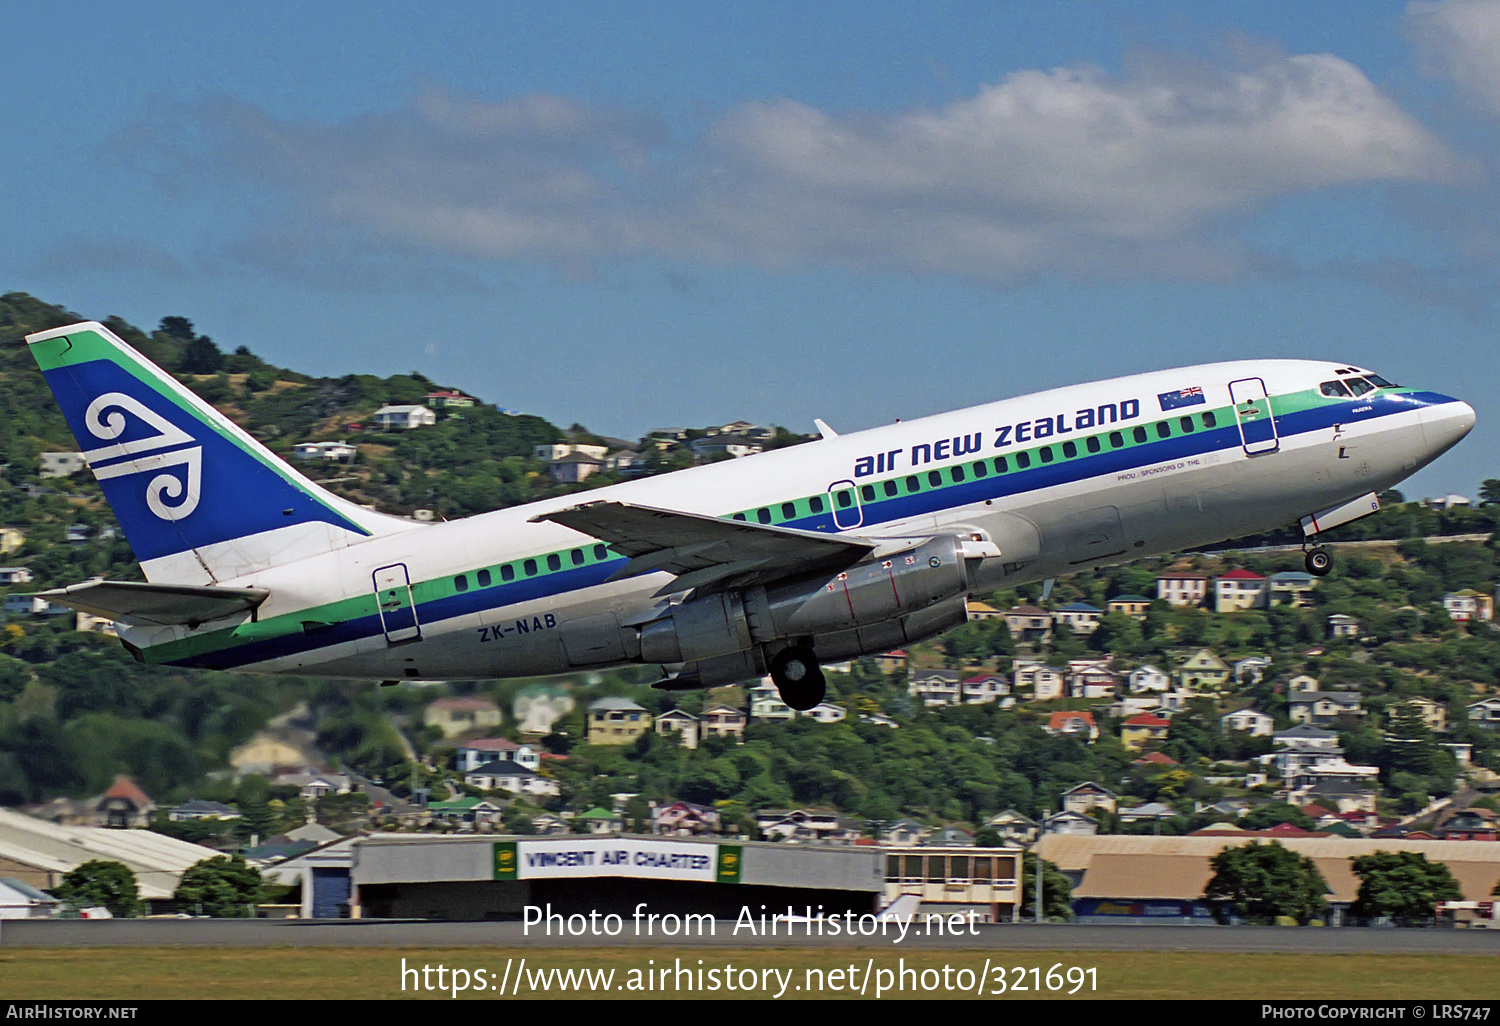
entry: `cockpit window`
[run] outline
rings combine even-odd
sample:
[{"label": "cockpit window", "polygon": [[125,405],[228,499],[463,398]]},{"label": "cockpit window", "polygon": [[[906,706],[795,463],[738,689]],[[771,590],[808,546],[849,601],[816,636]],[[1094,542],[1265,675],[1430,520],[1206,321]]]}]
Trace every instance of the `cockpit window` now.
[{"label": "cockpit window", "polygon": [[1366,379],[1378,387],[1385,388],[1400,387],[1375,374],[1365,374]]},{"label": "cockpit window", "polygon": [[1349,377],[1344,380],[1352,390],[1357,397],[1373,391],[1375,387],[1361,377]]},{"label": "cockpit window", "polygon": [[1325,382],[1320,385],[1320,390],[1322,395],[1330,397],[1350,397],[1351,393],[1343,382],[1335,380]]}]

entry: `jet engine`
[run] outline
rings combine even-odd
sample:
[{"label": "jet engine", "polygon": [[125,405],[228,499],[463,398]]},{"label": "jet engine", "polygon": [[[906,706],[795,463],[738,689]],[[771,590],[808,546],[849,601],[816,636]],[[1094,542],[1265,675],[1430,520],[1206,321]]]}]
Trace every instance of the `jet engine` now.
[{"label": "jet engine", "polygon": [[[683,665],[670,687],[692,688],[738,682],[769,670],[788,703],[804,709],[822,700],[822,680],[816,661],[854,657],[920,641],[967,621],[968,576],[960,540],[950,535],[864,561],[831,578],[819,575],[697,597],[672,608],[669,614],[639,626],[641,661]],[[805,678],[816,683],[817,698],[804,706],[790,699],[805,700],[811,692],[805,688],[792,697],[787,689]],[[789,666],[785,653],[794,652]]]}]

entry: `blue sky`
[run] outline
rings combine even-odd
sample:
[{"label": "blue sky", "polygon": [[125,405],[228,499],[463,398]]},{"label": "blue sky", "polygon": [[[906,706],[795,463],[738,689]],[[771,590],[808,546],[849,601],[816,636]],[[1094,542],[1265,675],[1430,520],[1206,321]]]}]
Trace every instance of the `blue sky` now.
[{"label": "blue sky", "polygon": [[1409,483],[1408,494],[1467,493],[1500,470],[1500,364],[1495,343],[1500,257],[1500,2],[1457,0],[1417,3],[1094,3],[587,4],[37,5],[8,14],[9,53],[0,70],[9,152],[0,169],[0,283],[99,318],[115,313],[149,329],[164,315],[185,315],[222,345],[315,373],[420,371],[498,403],[613,435],[741,418],[807,430],[816,415],[845,431],[1087,379],[1214,359],[1292,356],[1350,361],[1473,402],[1480,424],[1464,444]]}]

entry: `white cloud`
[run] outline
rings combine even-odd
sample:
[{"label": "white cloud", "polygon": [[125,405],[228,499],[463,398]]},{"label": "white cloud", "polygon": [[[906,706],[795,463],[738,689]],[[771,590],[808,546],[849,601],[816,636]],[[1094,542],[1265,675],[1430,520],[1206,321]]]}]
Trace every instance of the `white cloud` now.
[{"label": "white cloud", "polygon": [[338,125],[298,125],[231,103],[201,108],[172,124],[143,131],[145,164],[165,163],[202,180],[233,171],[294,202],[300,213],[398,242],[493,258],[543,258],[567,263],[622,257],[896,270],[1005,282],[1041,273],[1227,278],[1257,259],[1225,226],[1278,198],[1336,186],[1438,180],[1454,168],[1449,150],[1349,63],[1327,54],[1278,58],[1245,70],[1208,76],[1163,71],[1115,78],[1087,68],[1022,71],[946,107],[885,116],[836,116],[790,100],[748,103],[731,110],[691,141],[674,141],[658,120],[547,95],[490,103],[429,89],[402,110]]},{"label": "white cloud", "polygon": [[1500,115],[1500,3],[1495,0],[1441,0],[1437,2],[1415,2],[1408,5],[1408,20],[1422,59],[1429,69],[1447,76],[1491,114]]}]

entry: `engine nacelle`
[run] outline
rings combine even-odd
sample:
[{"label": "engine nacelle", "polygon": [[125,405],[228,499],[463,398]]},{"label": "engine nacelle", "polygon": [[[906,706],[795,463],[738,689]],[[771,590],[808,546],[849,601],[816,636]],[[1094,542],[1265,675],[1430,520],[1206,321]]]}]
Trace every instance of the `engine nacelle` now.
[{"label": "engine nacelle", "polygon": [[669,664],[705,661],[749,649],[753,642],[741,597],[737,592],[711,594],[675,606],[671,615],[644,625],[640,629],[641,658],[644,662]]},{"label": "engine nacelle", "polygon": [[744,604],[753,638],[762,644],[788,638],[813,636],[890,621],[967,593],[968,581],[963,553],[958,538],[945,535],[887,557],[863,562],[832,579],[796,581],[745,590]]},{"label": "engine nacelle", "polygon": [[791,639],[812,639],[821,658],[844,658],[908,644],[965,622],[968,581],[960,539],[945,535],[883,558],[865,561],[830,579],[822,576],[696,598],[674,607],[669,614],[639,627],[639,657],[644,663],[690,664],[703,679],[754,670],[765,662],[754,657],[760,646],[778,646]]}]

